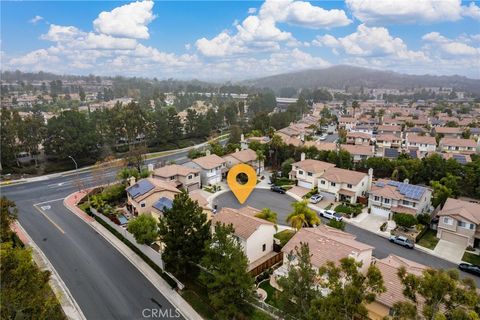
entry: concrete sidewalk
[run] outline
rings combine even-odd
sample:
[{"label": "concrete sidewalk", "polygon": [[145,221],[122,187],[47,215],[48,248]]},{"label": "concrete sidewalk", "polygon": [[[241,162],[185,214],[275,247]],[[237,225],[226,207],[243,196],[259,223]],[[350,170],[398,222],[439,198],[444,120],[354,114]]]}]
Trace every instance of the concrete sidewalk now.
[{"label": "concrete sidewalk", "polygon": [[92,227],[101,235],[116,249],[140,271],[157,289],[173,306],[175,306],[185,319],[203,319],[181,296],[178,292],[172,289],[168,283],[141,258],[119,239],[99,223],[76,206],[83,196],[85,196],[85,192],[77,192],[68,196],[64,201],[64,205],[72,212],[78,216]]},{"label": "concrete sidewalk", "polygon": [[86,320],[85,316],[67,287],[51,263],[41,250],[26,232],[17,220],[12,226],[12,229],[17,235],[24,245],[32,249],[32,258],[40,269],[41,270],[47,270],[51,273],[49,281],[49,284],[58,300],[67,318],[71,320]]}]

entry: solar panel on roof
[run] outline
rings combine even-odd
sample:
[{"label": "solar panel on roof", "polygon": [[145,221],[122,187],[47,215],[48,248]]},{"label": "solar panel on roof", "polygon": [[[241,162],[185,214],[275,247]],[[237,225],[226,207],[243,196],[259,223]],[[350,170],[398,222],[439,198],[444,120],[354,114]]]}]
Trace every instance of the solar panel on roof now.
[{"label": "solar panel on roof", "polygon": [[166,209],[171,209],[173,205],[173,201],[172,200],[165,197],[163,197],[153,204],[153,207],[161,211],[165,210]]},{"label": "solar panel on roof", "polygon": [[130,187],[126,190],[130,195],[133,199],[148,192],[154,188],[155,186],[149,181],[145,179],[138,181],[137,183]]},{"label": "solar panel on roof", "polygon": [[456,154],[454,154],[453,157],[457,162],[461,164],[465,164],[467,163],[466,158],[464,155]]}]

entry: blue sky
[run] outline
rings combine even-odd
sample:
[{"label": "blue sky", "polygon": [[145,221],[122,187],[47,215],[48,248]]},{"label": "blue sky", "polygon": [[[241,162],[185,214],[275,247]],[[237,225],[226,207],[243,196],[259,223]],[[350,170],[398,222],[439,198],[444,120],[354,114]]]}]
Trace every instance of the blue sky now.
[{"label": "blue sky", "polygon": [[115,1],[49,1],[1,2],[1,47],[2,69],[33,71],[41,70],[59,73],[140,76],[164,78],[171,77],[186,79],[195,78],[210,80],[236,80],[312,68],[321,68],[339,64],[348,64],[415,74],[457,74],[480,79],[480,3],[472,1],[447,0],[361,0],[327,1],[268,0],[264,1],[158,1],[119,2]]}]

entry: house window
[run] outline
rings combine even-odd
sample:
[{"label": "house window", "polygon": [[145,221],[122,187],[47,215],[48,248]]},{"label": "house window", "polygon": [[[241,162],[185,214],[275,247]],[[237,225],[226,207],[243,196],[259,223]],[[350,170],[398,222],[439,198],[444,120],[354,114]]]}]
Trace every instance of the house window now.
[{"label": "house window", "polygon": [[390,204],[390,199],[384,199],[384,203],[388,204],[389,202]]},{"label": "house window", "polygon": [[145,202],[141,202],[140,205],[143,209],[146,205],[146,203]]},{"label": "house window", "polygon": [[299,170],[298,173],[299,175],[303,175],[305,173],[301,170]]},{"label": "house window", "polygon": [[331,182],[331,186],[334,186],[332,187],[336,186],[336,183],[335,182]]},{"label": "house window", "polygon": [[187,177],[189,180],[193,178],[193,175],[188,175],[188,177]]},{"label": "house window", "polygon": [[347,188],[352,188],[352,184],[347,184]]},{"label": "house window", "polygon": [[266,244],[263,244],[262,247],[262,251],[266,251]]},{"label": "house window", "polygon": [[453,222],[453,220],[448,217],[444,217],[443,219],[443,223],[449,225],[451,225]]},{"label": "house window", "polygon": [[312,172],[308,172],[307,174],[308,176],[312,176],[314,174]]},{"label": "house window", "polygon": [[197,173],[196,172],[194,176],[197,177],[200,175]]},{"label": "house window", "polygon": [[174,180],[175,178],[175,176],[171,176],[170,179],[170,180]]},{"label": "house window", "polygon": [[320,181],[322,185],[325,185],[325,180],[322,180]]},{"label": "house window", "polygon": [[380,197],[378,196],[374,196],[374,200],[376,201],[380,201]]}]

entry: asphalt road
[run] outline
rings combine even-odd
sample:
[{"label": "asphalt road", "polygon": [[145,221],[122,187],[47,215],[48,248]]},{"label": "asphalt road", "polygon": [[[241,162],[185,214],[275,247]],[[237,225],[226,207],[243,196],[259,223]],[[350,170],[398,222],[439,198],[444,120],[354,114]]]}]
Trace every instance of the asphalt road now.
[{"label": "asphalt road", "polygon": [[[368,231],[347,223],[345,231],[355,235],[357,240],[370,245],[374,247],[374,256],[381,259],[386,257],[390,254],[394,254],[419,263],[436,268],[449,269],[457,269],[457,265],[447,261],[418,250],[407,249],[389,242],[387,239]],[[264,189],[255,189],[245,203],[241,206],[231,192],[224,193],[215,198],[214,202],[220,210],[222,207],[239,208],[248,205],[258,209],[270,208],[279,215],[277,217],[279,224],[288,225],[286,218],[292,211],[291,203],[295,202],[296,200],[287,195],[280,194]],[[480,278],[460,271],[462,277],[470,277],[474,279],[480,288]],[[328,223],[327,219],[322,218],[323,223]]]},{"label": "asphalt road", "polygon": [[[92,228],[63,206],[63,198],[77,190],[74,180],[84,180],[86,188],[98,184],[88,171],[77,174],[70,173],[45,180],[2,187],[0,190],[1,194],[16,202],[19,211],[18,220],[23,227],[44,253],[58,272],[82,310],[87,319],[143,319],[142,313],[145,308],[145,316],[151,315],[149,309],[171,309],[173,315],[175,309],[155,287],[120,253]],[[186,151],[178,154],[162,157],[161,161],[171,161],[175,160],[179,163],[186,162]],[[115,178],[116,172],[112,168],[107,175],[112,182]],[[160,160],[148,160],[149,164]]]}]

